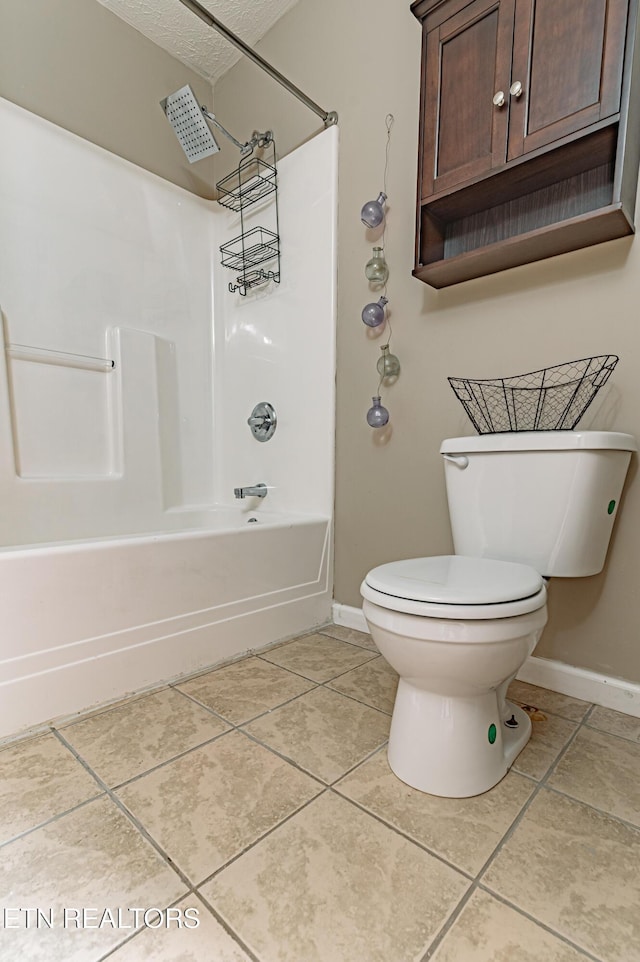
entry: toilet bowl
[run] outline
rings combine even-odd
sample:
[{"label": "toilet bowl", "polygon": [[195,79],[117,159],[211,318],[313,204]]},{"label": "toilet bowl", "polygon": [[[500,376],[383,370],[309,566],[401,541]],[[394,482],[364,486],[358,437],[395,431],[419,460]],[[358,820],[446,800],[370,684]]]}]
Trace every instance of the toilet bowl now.
[{"label": "toilet bowl", "polygon": [[508,686],[538,642],[547,619],[546,577],[586,577],[602,570],[635,439],[621,433],[552,431],[478,436],[445,440],[441,445],[455,555],[400,560],[372,568],[362,582],[363,612],[377,648],[400,676],[392,719],[388,750],[389,766],[400,779],[422,792],[449,797],[466,797],[487,791],[502,779],[531,735],[531,722],[524,710],[506,700]]},{"label": "toilet bowl", "polygon": [[431,794],[458,797],[480,794],[495,785],[504,775],[530,736],[531,724],[526,712],[505,700],[507,686],[535,646],[547,619],[546,590],[542,577],[531,567],[512,563],[459,556],[443,556],[390,563],[371,570],[362,586],[363,610],[378,649],[400,676],[387,751],[390,767],[399,778],[415,788]]}]

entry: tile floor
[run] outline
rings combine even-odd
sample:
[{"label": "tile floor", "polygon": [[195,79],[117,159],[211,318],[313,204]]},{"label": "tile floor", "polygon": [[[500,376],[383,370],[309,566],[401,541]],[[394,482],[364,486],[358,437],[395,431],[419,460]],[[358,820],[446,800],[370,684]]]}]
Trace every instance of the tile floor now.
[{"label": "tile floor", "polygon": [[640,962],[640,720],[517,682],[509,693],[533,717],[534,735],[512,770],[492,791],[472,799],[450,800],[420,794],[393,777],[384,752],[397,679],[366,634],[331,626],[149,694],[143,694],[0,749],[0,961],[14,962],[360,962]]}]

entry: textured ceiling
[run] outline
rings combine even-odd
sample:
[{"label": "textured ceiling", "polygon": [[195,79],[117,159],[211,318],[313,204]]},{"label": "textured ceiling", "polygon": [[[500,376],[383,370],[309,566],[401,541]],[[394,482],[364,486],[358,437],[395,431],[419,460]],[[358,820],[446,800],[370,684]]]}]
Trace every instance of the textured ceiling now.
[{"label": "textured ceiling", "polygon": [[[158,45],[214,84],[241,56],[239,51],[177,0],[99,0],[100,3]],[[297,0],[201,0],[203,6],[249,46],[254,46],[280,17],[296,4]]]}]

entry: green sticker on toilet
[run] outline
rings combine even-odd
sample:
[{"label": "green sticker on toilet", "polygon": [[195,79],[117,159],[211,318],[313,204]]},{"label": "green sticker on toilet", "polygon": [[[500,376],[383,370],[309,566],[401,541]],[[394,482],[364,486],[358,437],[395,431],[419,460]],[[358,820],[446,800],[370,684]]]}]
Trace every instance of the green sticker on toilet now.
[{"label": "green sticker on toilet", "polygon": [[607,511],[609,515],[613,514],[614,511],[616,506],[616,502],[615,500],[611,500],[608,505]]},{"label": "green sticker on toilet", "polygon": [[491,723],[488,730],[488,739],[490,744],[494,744],[496,740],[497,735],[497,731],[495,723]]}]

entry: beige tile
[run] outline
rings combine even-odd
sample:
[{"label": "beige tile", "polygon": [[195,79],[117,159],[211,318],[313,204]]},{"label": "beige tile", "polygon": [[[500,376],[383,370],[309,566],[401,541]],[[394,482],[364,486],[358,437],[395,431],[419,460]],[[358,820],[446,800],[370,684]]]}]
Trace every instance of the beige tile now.
[{"label": "beige tile", "polygon": [[[197,896],[189,895],[164,917],[164,926],[157,928],[146,928],[108,958],[108,962],[250,962],[249,957],[210,912]],[[198,921],[197,927],[193,927],[194,919]],[[178,917],[176,910],[181,913]]]},{"label": "beige tile", "polygon": [[559,693],[515,680],[511,683],[506,696],[520,705],[524,705],[557,715],[573,721],[581,721],[590,707],[590,703]]},{"label": "beige tile", "polygon": [[269,662],[297,673],[316,682],[324,682],[356,667],[375,657],[374,653],[363,648],[318,633],[305,636],[265,652],[262,657]]},{"label": "beige tile", "polygon": [[536,924],[483,891],[475,891],[458,919],[433,956],[433,962],[585,962],[587,956],[573,948]]},{"label": "beige tile", "polygon": [[453,870],[333,793],[327,793],[293,817],[203,887],[203,894],[262,962],[408,962],[419,959],[467,887],[467,881]]},{"label": "beige tile", "polygon": [[377,652],[377,649],[370,634],[354,629],[349,628],[342,626],[332,624],[320,629],[320,633],[336,638],[340,640],[366,648]]},{"label": "beige tile", "polygon": [[[0,860],[0,906],[37,907],[51,914],[52,928],[31,926],[19,929],[7,928],[0,936],[0,958],[23,962],[95,962],[130,934],[126,928],[118,928],[117,909],[124,924],[131,918],[126,911],[131,907],[165,907],[186,893],[186,886],[109,798],[102,798],[66,815],[7,845]],[[95,910],[82,922],[82,916],[77,916],[79,928],[68,918],[65,926],[64,909]],[[113,921],[98,927],[105,909],[111,910]]]},{"label": "beige tile", "polygon": [[157,684],[146,689],[128,693],[120,698],[96,704],[93,707],[59,717],[55,726],[59,731],[74,723],[92,718],[108,710],[112,710],[122,707],[148,695],[165,689],[169,686],[166,684]]},{"label": "beige tile", "polygon": [[640,742],[640,718],[635,717],[627,714],[598,706],[596,706],[589,717],[587,724],[591,727],[638,742]]},{"label": "beige tile", "polygon": [[246,730],[311,773],[327,782],[331,782],[342,775],[382,744],[388,737],[390,721],[388,716],[337,693],[319,688],[304,695],[287,705],[247,725]]},{"label": "beige tile", "polygon": [[276,707],[313,687],[312,683],[294,674],[256,657],[251,657],[197,677],[176,686],[180,689],[223,716],[234,724],[239,724]]},{"label": "beige tile", "polygon": [[550,778],[548,784],[580,800],[640,826],[640,746],[622,738],[586,728],[582,728]]},{"label": "beige tile", "polygon": [[60,814],[101,793],[100,787],[66,747],[52,733],[14,743],[0,751],[0,843],[33,828],[56,815]]},{"label": "beige tile", "polygon": [[117,794],[182,871],[195,883],[205,878],[321,790],[318,783],[239,732],[231,732],[212,743],[197,749],[118,790]]},{"label": "beige tile", "polygon": [[549,714],[538,709],[532,711],[528,709],[532,724],[532,736],[523,750],[517,757],[513,765],[513,769],[538,780],[544,777],[547,772],[578,727],[578,723]]},{"label": "beige tile", "polygon": [[330,687],[380,710],[390,714],[393,710],[398,681],[398,675],[391,667],[385,659],[380,656],[350,671],[331,682]]},{"label": "beige tile", "polygon": [[490,791],[472,798],[454,799],[437,797],[420,792],[408,786],[397,778],[389,767],[385,752],[379,752],[336,785],[336,790],[357,802],[367,809],[471,875],[476,875],[489,857],[535,788],[533,783],[519,775],[510,773]]},{"label": "beige tile", "polygon": [[579,802],[542,789],[482,880],[488,887],[587,951],[608,962],[628,962],[640,958],[640,872],[640,832]]},{"label": "beige tile", "polygon": [[228,730],[228,726],[205,709],[200,707],[178,691],[164,689],[73,724],[63,730],[62,734],[104,781],[111,786],[118,784],[144,772],[155,766]]}]

